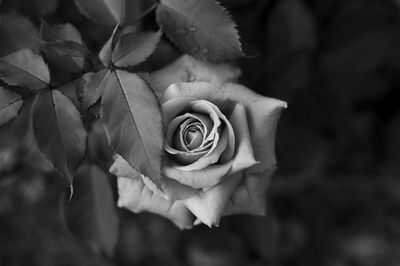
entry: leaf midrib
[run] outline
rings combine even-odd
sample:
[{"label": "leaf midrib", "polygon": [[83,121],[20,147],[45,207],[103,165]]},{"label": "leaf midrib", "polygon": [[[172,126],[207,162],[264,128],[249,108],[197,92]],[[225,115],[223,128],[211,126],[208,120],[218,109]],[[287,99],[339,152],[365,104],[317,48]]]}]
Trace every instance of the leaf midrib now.
[{"label": "leaf midrib", "polygon": [[[149,164],[150,158],[146,148],[146,146],[143,141],[142,135],[137,125],[136,120],[132,113],[132,109],[130,104],[127,98],[127,96],[123,87],[120,80],[119,76],[117,72],[114,72],[117,78],[117,80],[123,94],[125,100],[129,108],[129,114],[131,117],[134,123],[133,123],[135,128],[138,133],[140,141],[142,145],[145,155],[146,159],[146,163],[149,167],[153,173],[153,174],[156,173],[153,168],[151,164]],[[134,168],[136,167],[134,166],[133,166]]]},{"label": "leaf midrib", "polygon": [[46,85],[44,86],[48,86],[50,84],[48,83],[47,82],[24,69],[16,65],[15,65],[3,60],[0,61],[10,66],[20,70],[25,73],[40,81]]}]

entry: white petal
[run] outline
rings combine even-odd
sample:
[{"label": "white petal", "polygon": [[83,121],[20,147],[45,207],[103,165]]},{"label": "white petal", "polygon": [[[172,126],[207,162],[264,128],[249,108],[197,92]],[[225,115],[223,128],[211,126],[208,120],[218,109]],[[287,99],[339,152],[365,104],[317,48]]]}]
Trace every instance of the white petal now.
[{"label": "white petal", "polygon": [[184,201],[187,207],[200,221],[209,226],[215,225],[218,226],[221,217],[224,211],[226,203],[227,203],[233,191],[242,178],[242,172],[237,173],[228,177],[225,181],[206,191],[201,192],[190,198]]},{"label": "white petal", "polygon": [[188,82],[194,82],[205,81],[211,83],[214,87],[218,87],[227,82],[235,82],[240,74],[240,70],[232,66],[225,64],[216,65],[207,63],[194,59],[188,55],[184,55],[169,65],[159,70],[148,75],[147,79],[158,96],[161,96],[166,88],[173,83]]},{"label": "white petal", "polygon": [[265,215],[266,207],[266,193],[268,185],[272,176],[275,171],[275,168],[272,168],[261,173],[255,174],[246,175],[243,179],[235,189],[228,203],[225,208],[224,215],[242,214]]},{"label": "white petal", "polygon": [[232,113],[230,120],[230,122],[236,131],[236,146],[234,158],[225,163],[211,165],[208,167],[200,170],[184,171],[169,161],[167,160],[164,168],[164,172],[166,176],[179,182],[197,189],[208,188],[212,187],[220,183],[228,176],[245,169],[254,166],[258,162],[254,159],[252,146],[249,131],[247,127],[247,121],[244,107],[240,104],[236,104]]},{"label": "white petal", "polygon": [[190,164],[182,166],[177,166],[176,168],[180,170],[186,171],[190,171],[203,169],[219,161],[220,157],[222,153],[226,148],[228,143],[228,130],[224,130],[223,134],[219,140],[216,140],[217,144],[214,150],[209,154],[208,154],[194,162]]},{"label": "white petal", "polygon": [[254,153],[256,159],[261,163],[253,167],[254,172],[261,172],[276,165],[275,148],[275,135],[278,122],[282,109],[286,108],[287,106],[285,102],[257,94],[243,86],[236,84],[226,84],[221,88],[232,100],[241,102],[245,107],[247,114]]},{"label": "white petal", "polygon": [[193,219],[188,209],[184,206],[182,201],[171,202],[163,198],[157,196],[145,185],[141,179],[134,179],[119,177],[118,180],[118,191],[119,195],[118,206],[126,208],[136,213],[138,212],[147,211],[159,214],[173,221],[176,225],[182,229],[191,228],[192,226]]},{"label": "white petal", "polygon": [[227,99],[227,97],[222,90],[219,90],[219,87],[213,87],[211,83],[207,82],[197,82],[195,83],[184,82],[180,83],[175,83],[170,85],[165,91],[161,99],[161,103],[164,103],[172,99],[184,97],[193,97],[199,99],[206,100],[214,103],[218,103]]}]

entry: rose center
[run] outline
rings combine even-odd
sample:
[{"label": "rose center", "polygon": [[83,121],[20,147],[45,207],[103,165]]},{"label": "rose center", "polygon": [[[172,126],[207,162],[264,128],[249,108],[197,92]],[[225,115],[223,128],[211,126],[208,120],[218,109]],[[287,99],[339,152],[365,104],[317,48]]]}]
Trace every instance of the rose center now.
[{"label": "rose center", "polygon": [[195,149],[201,145],[203,141],[203,134],[199,127],[195,125],[191,125],[185,129],[183,138],[186,146],[188,150],[192,150]]}]

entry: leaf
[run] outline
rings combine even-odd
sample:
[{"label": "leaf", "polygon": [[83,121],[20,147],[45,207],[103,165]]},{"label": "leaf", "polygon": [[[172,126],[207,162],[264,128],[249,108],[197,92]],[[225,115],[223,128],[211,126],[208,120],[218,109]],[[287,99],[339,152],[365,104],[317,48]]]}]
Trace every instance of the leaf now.
[{"label": "leaf", "polygon": [[192,0],[181,1],[179,0],[162,0],[157,9],[157,20],[168,37],[171,40],[184,52],[204,61],[219,62],[234,59],[243,56],[243,54],[236,27],[226,10],[221,7],[218,3],[212,0],[202,0],[204,1]]},{"label": "leaf", "polygon": [[83,45],[77,42],[73,41],[61,40],[63,41],[58,41],[52,42],[47,44],[47,46],[52,48],[58,52],[60,56],[80,57],[82,58],[91,56],[90,55],[90,51]]},{"label": "leaf", "polygon": [[110,77],[111,72],[107,69],[103,69],[96,73],[95,72],[87,73],[82,77],[85,81],[84,87],[83,104],[83,108],[86,109],[90,107],[96,103],[99,100],[103,93],[106,85]]},{"label": "leaf", "polygon": [[90,62],[95,65],[95,59],[91,53],[85,45],[78,43],[74,41],[60,40],[62,41],[57,41],[46,44],[45,48],[45,52],[48,58],[51,63],[65,71],[72,72],[80,72],[85,70],[85,62]]},{"label": "leaf", "polygon": [[112,61],[116,66],[121,67],[131,67],[136,65],[146,60],[146,58],[152,54],[160,40],[161,36],[161,32],[159,31],[157,32],[144,32],[138,33],[134,32],[126,34],[121,36],[118,42],[112,55]]},{"label": "leaf", "polygon": [[117,153],[127,160],[130,165],[149,178],[160,188],[159,181],[161,174],[161,160],[163,145],[163,140],[162,119],[159,104],[156,97],[147,84],[135,74],[124,71],[117,70],[111,74],[102,98],[102,120],[105,126],[108,138],[111,145]]},{"label": "leaf", "polygon": [[76,79],[57,87],[58,92],[59,90],[63,95],[67,96],[78,109],[79,111],[81,106],[82,98],[83,85],[85,81],[82,77],[80,77],[76,78]]},{"label": "leaf", "polygon": [[23,104],[23,100],[21,96],[18,94],[10,90],[4,88],[0,86],[0,127],[10,122],[17,117],[18,114],[21,109]]},{"label": "leaf", "polygon": [[72,24],[59,24],[51,25],[43,21],[42,20],[41,29],[41,36],[44,41],[43,49],[49,62],[55,66],[67,72],[80,72],[84,70],[85,63],[85,59],[89,59],[91,55],[90,51],[86,48],[82,42],[81,34],[78,31]]},{"label": "leaf", "polygon": [[70,99],[58,91],[47,89],[37,94],[32,107],[32,120],[33,134],[38,147],[44,157],[57,171],[57,172],[71,183],[78,167],[84,157],[86,148],[87,138],[87,134],[81,120],[80,114]]},{"label": "leaf", "polygon": [[101,62],[106,66],[110,66],[111,62],[111,60],[112,52],[114,48],[118,38],[121,32],[121,29],[119,25],[117,25],[114,29],[110,37],[106,43],[104,45],[100,51],[98,56]]},{"label": "leaf", "polygon": [[112,256],[119,236],[119,220],[114,201],[112,190],[106,174],[96,166],[92,165],[83,165],[77,173],[77,177],[74,181],[74,195],[71,201],[66,203],[66,214],[68,225],[72,232],[79,238],[87,242],[93,248],[100,253]]},{"label": "leaf", "polygon": [[0,59],[0,75],[4,81],[10,85],[16,85],[26,87],[30,89],[37,90],[46,87],[50,82],[50,77],[49,70],[42,57],[28,49],[25,49],[8,55]]},{"label": "leaf", "polygon": [[47,42],[51,42],[59,40],[64,40],[73,41],[82,44],[82,40],[81,35],[77,29],[71,24],[70,23],[62,24],[57,24],[51,25],[47,23],[44,21],[42,21],[40,30],[41,36],[42,39]]},{"label": "leaf", "polygon": [[0,56],[3,56],[25,48],[30,48],[35,51],[39,51],[38,31],[33,23],[29,19],[24,16],[14,13],[7,14],[1,14],[0,33]]},{"label": "leaf", "polygon": [[82,14],[93,20],[94,22],[105,25],[110,25],[123,24],[125,17],[125,0],[75,0],[75,3]]}]

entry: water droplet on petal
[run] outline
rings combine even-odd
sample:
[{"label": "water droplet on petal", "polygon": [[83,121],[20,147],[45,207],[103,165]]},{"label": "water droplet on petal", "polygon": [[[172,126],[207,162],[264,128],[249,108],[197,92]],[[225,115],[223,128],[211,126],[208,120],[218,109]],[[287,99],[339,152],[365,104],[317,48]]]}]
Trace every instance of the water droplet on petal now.
[{"label": "water droplet on petal", "polygon": [[207,48],[203,48],[202,53],[205,55],[209,53],[209,50]]},{"label": "water droplet on petal", "polygon": [[189,29],[191,31],[196,31],[197,29],[197,27],[195,26],[190,26]]}]

